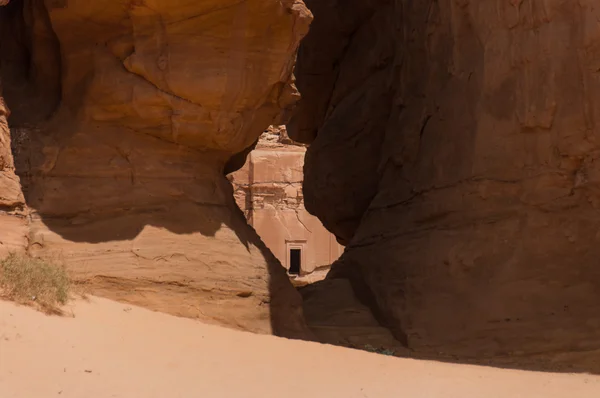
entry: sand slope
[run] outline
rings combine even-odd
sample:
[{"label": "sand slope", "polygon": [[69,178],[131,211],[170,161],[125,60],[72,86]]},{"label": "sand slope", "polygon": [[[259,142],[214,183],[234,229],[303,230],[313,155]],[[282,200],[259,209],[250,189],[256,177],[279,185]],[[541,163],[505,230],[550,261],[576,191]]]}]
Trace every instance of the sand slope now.
[{"label": "sand slope", "polygon": [[0,301],[0,398],[72,397],[77,398],[131,397],[284,397],[365,398],[386,397],[421,398],[493,398],[497,397],[524,398],[600,398],[600,378],[595,376],[539,373],[447,364],[396,358],[336,347],[250,334],[207,325],[188,319],[178,318],[93,297],[89,302],[78,302],[73,306],[74,318],[49,317],[29,309]]}]

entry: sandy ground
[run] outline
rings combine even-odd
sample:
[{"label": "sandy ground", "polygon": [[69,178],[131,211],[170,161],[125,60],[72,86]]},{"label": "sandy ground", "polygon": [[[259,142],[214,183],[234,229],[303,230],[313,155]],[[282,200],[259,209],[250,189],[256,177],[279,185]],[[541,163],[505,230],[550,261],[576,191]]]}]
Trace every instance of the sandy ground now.
[{"label": "sandy ground", "polygon": [[77,302],[73,307],[74,317],[49,317],[27,308],[0,301],[0,398],[42,398],[51,397],[95,398],[114,397],[148,398],[153,397],[274,397],[373,398],[377,397],[428,398],[538,398],[600,398],[600,376],[525,372],[402,359],[337,347],[238,332],[96,298],[88,302]]}]

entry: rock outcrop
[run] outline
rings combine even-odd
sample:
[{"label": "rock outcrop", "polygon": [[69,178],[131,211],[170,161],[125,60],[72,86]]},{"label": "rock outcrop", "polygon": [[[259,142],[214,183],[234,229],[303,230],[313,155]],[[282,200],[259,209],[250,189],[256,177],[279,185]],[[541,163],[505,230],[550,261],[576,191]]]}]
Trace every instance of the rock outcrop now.
[{"label": "rock outcrop", "polygon": [[0,208],[7,209],[12,209],[18,206],[22,206],[24,201],[19,180],[15,173],[13,155],[12,157],[10,134],[7,121],[9,112],[4,102],[0,97]]},{"label": "rock outcrop", "polygon": [[518,362],[537,355],[547,356],[548,367],[575,363],[599,371],[600,289],[600,178],[599,80],[600,32],[597,23],[600,11],[595,1],[432,1],[372,0],[366,1],[306,0],[316,19],[300,50],[296,75],[302,103],[288,129],[292,138],[311,144],[306,157],[304,190],[307,209],[320,218],[348,247],[330,275],[352,279],[356,291],[365,291],[372,299],[371,304],[400,340],[416,352],[471,358],[505,358]]},{"label": "rock outcrop", "polygon": [[[10,111],[5,102],[2,96],[2,83],[0,79],[0,258],[11,252],[22,250],[26,244],[26,222],[24,218],[24,198],[19,179],[15,172],[14,160],[11,147],[11,136],[7,120],[10,114]],[[0,6],[5,6],[10,2],[7,0],[0,0]],[[4,21],[0,21],[0,30],[5,26]],[[2,33],[2,37],[6,36],[3,28]]]},{"label": "rock outcrop", "polygon": [[11,139],[7,121],[9,111],[1,96],[1,86],[0,88],[0,256],[4,256],[11,252],[21,250],[26,244],[26,223],[23,215],[24,199],[19,179],[15,173],[14,162],[11,147]]},{"label": "rock outcrop", "polygon": [[306,338],[299,299],[280,265],[248,225],[233,200],[232,190],[223,170],[230,157],[249,148],[267,126],[283,122],[298,97],[292,74],[298,42],[306,34],[312,16],[300,0],[196,1],[149,0],[109,1],[22,0],[12,2],[2,10],[2,75],[6,100],[13,113],[10,120],[14,133],[20,135],[16,163],[29,209],[28,250],[34,255],[53,255],[64,259],[77,282],[87,284],[93,293],[184,316],[191,316],[250,331]]},{"label": "rock outcrop", "polygon": [[[319,219],[309,214],[304,207],[302,188],[304,158],[306,150],[305,146],[294,143],[288,138],[285,126],[271,126],[261,137],[242,168],[228,176],[234,187],[234,199],[243,211],[250,225],[254,228],[270,250],[277,257],[293,278],[294,284],[301,279],[315,280],[315,278],[301,278],[317,271],[323,276],[331,263],[338,259],[343,249],[336,241],[334,236],[325,229]],[[293,258],[292,253],[298,256]]]}]

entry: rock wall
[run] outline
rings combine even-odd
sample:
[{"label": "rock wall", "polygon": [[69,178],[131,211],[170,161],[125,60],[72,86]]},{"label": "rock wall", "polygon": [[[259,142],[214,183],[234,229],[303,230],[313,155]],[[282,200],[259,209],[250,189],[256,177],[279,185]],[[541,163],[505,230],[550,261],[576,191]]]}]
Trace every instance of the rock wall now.
[{"label": "rock wall", "polygon": [[[246,222],[234,202],[231,187],[223,173],[228,159],[251,145],[268,125],[284,120],[298,96],[291,75],[298,43],[306,33],[312,16],[300,0],[215,1],[157,0],[130,1],[26,0],[13,2],[2,11],[2,72],[6,99],[13,112],[10,125],[21,138],[16,161],[29,209],[28,250],[33,255],[59,256],[67,263],[75,279],[95,293],[179,315],[195,317],[250,331],[306,338],[299,297],[289,283],[283,269]],[[36,104],[40,95],[50,110],[38,116]]]},{"label": "rock wall", "polygon": [[11,147],[11,139],[7,121],[9,111],[1,96],[1,86],[0,89],[0,227],[0,257],[23,248],[26,243],[25,237],[26,229],[26,223],[23,216],[24,199],[19,179],[15,173],[14,162]]},{"label": "rock wall", "polygon": [[[339,258],[342,248],[336,241],[333,235],[325,229],[319,219],[309,214],[304,207],[302,188],[303,174],[302,170],[306,148],[290,141],[284,126],[271,126],[260,138],[243,168],[228,176],[234,186],[234,196],[237,204],[243,211],[247,219],[267,246],[291,274],[302,276],[312,273],[316,270],[324,271],[323,267],[328,268],[330,264]],[[292,269],[291,252],[294,248],[300,251],[298,270]]]},{"label": "rock wall", "polygon": [[306,0],[316,19],[300,49],[296,75],[303,100],[288,129],[291,138],[311,143],[306,159],[304,191],[307,208],[347,245],[346,252],[334,267],[336,276],[353,278],[355,290],[365,290],[372,298],[374,308],[398,338],[414,351],[469,358],[527,358],[539,354],[553,357],[546,364],[575,363],[574,356],[590,355],[598,371],[600,291],[600,179],[599,78],[600,32],[597,26],[600,10],[593,0],[566,2],[558,0],[504,1]]}]

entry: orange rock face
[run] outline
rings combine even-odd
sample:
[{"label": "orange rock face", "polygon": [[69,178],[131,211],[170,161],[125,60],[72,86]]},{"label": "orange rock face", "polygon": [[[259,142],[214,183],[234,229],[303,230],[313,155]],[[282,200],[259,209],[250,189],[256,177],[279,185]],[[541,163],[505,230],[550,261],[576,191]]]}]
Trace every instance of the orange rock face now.
[{"label": "orange rock face", "polygon": [[11,209],[24,203],[24,199],[21,190],[19,179],[15,174],[14,163],[11,148],[10,134],[8,126],[7,119],[9,112],[4,102],[0,96],[0,208],[4,208]]},{"label": "orange rock face", "polygon": [[597,26],[600,10],[594,0],[575,2],[553,1],[326,1],[308,0],[316,20],[300,50],[296,75],[302,96],[300,109],[288,129],[292,138],[312,143],[307,153],[304,190],[306,207],[348,246],[334,273],[341,274],[342,268],[373,296],[373,304],[398,337],[417,351],[470,357],[527,358],[536,355],[553,355],[555,362],[576,363],[585,355],[597,362],[600,298],[600,223],[599,156],[600,152],[598,63],[600,52],[600,32]]},{"label": "orange rock face", "polygon": [[11,149],[10,133],[8,128],[7,119],[9,112],[1,97],[0,98],[0,256],[22,249],[26,243],[26,223],[19,210],[24,206],[24,199],[19,179],[15,173],[13,157]]},{"label": "orange rock face", "polygon": [[[255,149],[249,156],[243,168],[228,176],[234,187],[234,197],[239,207],[243,210],[248,222],[291,275],[302,276],[312,273],[316,270],[322,271],[339,258],[343,248],[336,242],[335,237],[324,228],[320,221],[305,210],[302,191],[303,175],[302,171],[306,147],[290,142],[284,126],[272,126],[261,136]],[[293,259],[294,251],[297,257]]]},{"label": "orange rock face", "polygon": [[[224,164],[235,154],[250,146],[267,126],[284,120],[298,96],[291,76],[297,47],[307,30],[312,17],[301,1],[253,0],[243,2],[231,1],[148,0],[136,1],[36,1],[13,2],[2,10],[3,31],[2,42],[10,46],[2,70],[6,99],[13,112],[11,127],[21,136],[16,163],[31,212],[29,226],[29,251],[37,255],[57,255],[66,260],[75,278],[90,285],[94,293],[180,315],[195,317],[247,330],[293,336],[304,335],[299,297],[290,285],[281,266],[247,224],[234,202],[231,187],[224,175]],[[36,97],[46,104],[56,104],[46,117],[34,113]],[[27,33],[25,43],[4,34],[8,31]],[[18,75],[26,58],[33,72],[24,76]],[[38,95],[23,95],[23,87]]]}]

